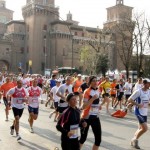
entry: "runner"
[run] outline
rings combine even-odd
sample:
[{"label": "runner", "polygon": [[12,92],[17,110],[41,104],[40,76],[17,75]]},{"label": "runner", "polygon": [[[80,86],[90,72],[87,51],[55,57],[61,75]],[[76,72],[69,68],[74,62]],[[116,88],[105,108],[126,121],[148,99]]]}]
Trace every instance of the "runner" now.
[{"label": "runner", "polygon": [[[53,74],[52,77],[52,79],[48,80],[48,83],[46,84],[49,84],[50,90],[55,86],[56,86],[56,81],[57,75]],[[47,106],[50,101],[50,99],[48,99],[48,100],[45,104],[46,108]],[[50,107],[51,108],[53,109],[54,108],[53,104],[54,105],[53,101]],[[49,93],[48,92],[48,94],[49,94]]]},{"label": "runner", "polygon": [[150,85],[150,81],[149,79],[145,79],[144,81],[143,79],[143,85],[142,89],[136,90],[130,97],[128,101],[130,106],[131,103],[131,105],[135,105],[135,109],[134,109],[136,117],[137,117],[139,124],[138,128],[134,135],[134,136],[131,141],[131,146],[132,146],[137,149],[141,149],[140,148],[138,144],[138,140],[148,129],[147,120],[148,108],[148,104],[150,101],[150,91],[149,89]]},{"label": "runner", "polygon": [[6,108],[5,107],[6,121],[8,121],[8,117],[10,108],[10,103],[9,103],[7,98],[6,97],[7,92],[12,88],[14,87],[14,84],[11,82],[9,77],[6,77],[6,83],[2,84],[1,88],[0,86],[0,91],[2,92],[3,98],[4,103]]},{"label": "runner", "polygon": [[13,124],[10,128],[11,132],[9,133],[12,135],[14,134],[14,130],[15,128],[17,138],[17,142],[19,140],[21,140],[21,136],[19,134],[19,121],[22,115],[24,108],[24,102],[28,103],[27,102],[28,93],[27,91],[23,86],[22,88],[23,84],[21,79],[20,78],[17,82],[17,86],[13,88],[10,89],[7,93],[7,98],[8,100],[11,96],[12,97],[11,104],[14,116],[15,120],[14,118]]},{"label": "runner", "polygon": [[28,83],[27,74],[22,74],[22,79],[23,87],[26,88],[28,87]]},{"label": "runner", "polygon": [[98,150],[100,146],[101,140],[101,125],[100,120],[98,114],[99,116],[99,110],[101,109],[100,100],[100,93],[97,87],[97,78],[95,76],[91,76],[89,79],[89,88],[85,90],[83,98],[83,111],[81,115],[81,118],[85,120],[87,123],[87,127],[85,129],[81,129],[80,147],[80,149],[81,149],[83,145],[87,138],[89,127],[90,126],[91,126],[95,139],[95,141],[93,145],[93,149],[91,150]]},{"label": "runner", "polygon": [[38,75],[38,85],[42,90],[43,84],[43,79],[41,75]]},{"label": "runner", "polygon": [[142,81],[143,83],[143,79],[141,78],[142,77],[138,78],[136,83],[133,89],[135,91],[142,88],[143,86]]},{"label": "runner", "polygon": [[66,101],[66,97],[69,93],[73,93],[72,90],[72,85],[71,84],[72,80],[71,76],[67,76],[66,79],[66,83],[61,85],[58,89],[56,93],[57,96],[60,97],[60,102],[58,108],[59,114],[60,116],[67,107],[68,107],[68,103]]},{"label": "runner", "polygon": [[124,95],[124,84],[123,79],[120,79],[119,84],[116,85],[117,95],[117,100],[115,105],[114,103],[114,108],[115,110],[118,105],[119,104],[120,105],[120,109],[122,109],[122,103]]},{"label": "runner", "polygon": [[125,101],[124,105],[126,106],[128,99],[131,95],[132,91],[132,87],[131,78],[128,78],[128,79],[124,86],[124,89]]},{"label": "runner", "polygon": [[105,77],[105,81],[100,84],[99,87],[99,88],[103,88],[103,89],[102,93],[103,101],[101,105],[105,104],[106,102],[106,113],[110,114],[109,109],[110,97],[109,99],[110,95],[111,83],[109,81],[109,77]]},{"label": "runner", "polygon": [[76,96],[72,93],[71,93],[67,96],[66,101],[67,101],[69,105],[68,109],[65,110],[59,121],[56,126],[57,130],[61,132],[61,144],[62,150],[80,150],[78,138],[78,133],[79,125],[81,122],[81,126],[82,128],[86,127],[87,124],[83,121],[80,122],[80,111],[77,108],[77,100]]},{"label": "runner", "polygon": [[111,86],[110,95],[112,99],[112,110],[113,108],[113,107],[116,101],[116,96],[117,92],[115,86],[116,88],[117,82],[116,84],[117,80],[115,79],[113,79],[113,81],[110,86]]},{"label": "runner", "polygon": [[0,72],[0,87],[3,83],[4,85],[4,78]]},{"label": "runner", "polygon": [[82,85],[78,88],[78,92],[79,90],[81,92],[82,90],[82,93],[90,86],[88,85],[89,81],[89,77],[87,75],[84,79],[84,83],[80,84]]},{"label": "runner", "polygon": [[54,122],[57,122],[58,114],[59,114],[58,110],[59,100],[60,102],[60,97],[57,96],[56,93],[59,87],[60,87],[61,82],[62,81],[58,79],[57,81],[56,79],[56,86],[53,87],[50,92],[50,99],[53,99],[54,103],[55,111],[53,111],[52,114],[51,112],[49,117],[50,119],[55,112],[55,114]]},{"label": "runner", "polygon": [[33,86],[32,86],[27,89],[29,93],[29,103],[28,105],[29,117],[28,121],[30,126],[30,132],[33,133],[34,133],[33,127],[34,119],[35,121],[38,117],[39,109],[39,98],[42,93],[42,89],[38,86],[37,87],[38,83],[38,79],[36,78],[34,78],[32,84],[33,82]]},{"label": "runner", "polygon": [[78,78],[74,81],[73,86],[73,91],[76,96],[79,97],[79,108],[81,105],[82,97],[82,93],[79,91],[78,90],[79,88],[82,84],[83,83],[81,74],[78,74],[77,77]]}]

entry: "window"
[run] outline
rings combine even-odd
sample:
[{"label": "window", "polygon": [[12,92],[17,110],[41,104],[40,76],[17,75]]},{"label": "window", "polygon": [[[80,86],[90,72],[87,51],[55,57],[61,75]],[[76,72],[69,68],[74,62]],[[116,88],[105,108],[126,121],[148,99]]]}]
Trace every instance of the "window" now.
[{"label": "window", "polygon": [[26,62],[26,70],[29,70],[29,62]]},{"label": "window", "polygon": [[46,5],[47,4],[47,0],[43,0],[43,4]]},{"label": "window", "polygon": [[24,52],[24,47],[21,47],[20,49],[20,53],[23,54]]},{"label": "window", "polygon": [[47,28],[47,25],[44,25],[43,27],[43,31],[44,29],[46,32]]},{"label": "window", "polygon": [[44,35],[43,39],[45,40],[46,39],[46,35]]},{"label": "window", "polygon": [[82,31],[82,37],[84,37],[84,33]]},{"label": "window", "polygon": [[45,55],[46,50],[45,45],[43,48],[43,52]]},{"label": "window", "polygon": [[29,25],[27,25],[27,32],[29,32]]},{"label": "window", "polygon": [[45,63],[43,61],[41,64],[41,70],[44,71],[45,65]]},{"label": "window", "polygon": [[78,34],[76,31],[75,33],[76,37]]},{"label": "window", "polygon": [[27,53],[29,53],[29,46],[27,46]]}]

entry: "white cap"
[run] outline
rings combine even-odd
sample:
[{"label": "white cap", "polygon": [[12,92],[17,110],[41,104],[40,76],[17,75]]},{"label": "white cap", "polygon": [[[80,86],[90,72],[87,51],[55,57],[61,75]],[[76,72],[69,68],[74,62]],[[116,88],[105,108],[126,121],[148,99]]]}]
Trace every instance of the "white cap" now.
[{"label": "white cap", "polygon": [[80,74],[76,75],[79,76],[83,76]]},{"label": "white cap", "polygon": [[61,82],[61,80],[59,79],[57,79],[56,82]]},{"label": "white cap", "polygon": [[146,78],[144,79],[143,80],[143,84],[145,82],[150,83],[150,79]]}]

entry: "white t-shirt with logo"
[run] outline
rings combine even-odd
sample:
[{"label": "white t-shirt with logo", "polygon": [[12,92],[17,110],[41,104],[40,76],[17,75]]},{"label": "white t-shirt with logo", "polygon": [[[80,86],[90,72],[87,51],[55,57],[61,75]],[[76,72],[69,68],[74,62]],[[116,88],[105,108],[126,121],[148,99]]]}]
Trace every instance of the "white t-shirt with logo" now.
[{"label": "white t-shirt with logo", "polygon": [[54,102],[59,102],[60,98],[60,97],[57,96],[56,93],[59,88],[60,87],[54,86],[51,90],[50,92],[54,95],[53,96]]},{"label": "white t-shirt with logo", "polygon": [[138,108],[136,105],[134,111],[135,109],[135,114],[138,115],[138,114],[143,116],[147,116],[148,112],[148,107],[150,100],[150,90],[142,91],[144,90],[140,89],[138,90],[137,90],[131,95],[129,99],[131,99],[135,101],[137,102],[135,103],[142,104],[143,104],[143,107],[142,108]]},{"label": "white t-shirt with logo", "polygon": [[[61,85],[60,85],[56,93],[58,92],[59,93],[65,97],[69,94],[74,92],[72,90],[72,85],[69,85],[63,84]],[[65,100],[64,98],[63,100]]]},{"label": "white t-shirt with logo", "polygon": [[131,95],[132,91],[132,83],[126,82],[124,86],[125,89],[124,92],[125,95]]},{"label": "white t-shirt with logo", "polygon": [[134,87],[134,91],[141,89],[143,86],[143,84],[136,83]]}]

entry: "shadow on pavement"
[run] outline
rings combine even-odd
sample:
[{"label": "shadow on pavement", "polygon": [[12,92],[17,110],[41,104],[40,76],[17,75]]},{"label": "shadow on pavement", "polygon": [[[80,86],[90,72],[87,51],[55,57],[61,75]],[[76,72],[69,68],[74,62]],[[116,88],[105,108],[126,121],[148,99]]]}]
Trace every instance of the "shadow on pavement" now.
[{"label": "shadow on pavement", "polygon": [[[40,128],[36,126],[34,128],[35,133],[30,133],[32,134],[36,134],[43,138],[47,138],[46,139],[51,141],[55,143],[58,143],[58,141],[60,138],[60,136],[58,136],[57,137],[56,132],[54,132],[49,129]],[[29,130],[29,124],[28,124],[21,122],[20,125],[26,129]],[[49,127],[50,129],[50,126]]]},{"label": "shadow on pavement", "polygon": [[28,148],[32,150],[40,150],[38,149],[43,150],[48,150],[48,148],[43,147],[36,144],[23,139],[24,140],[22,140],[19,142],[18,143],[22,146]]}]

